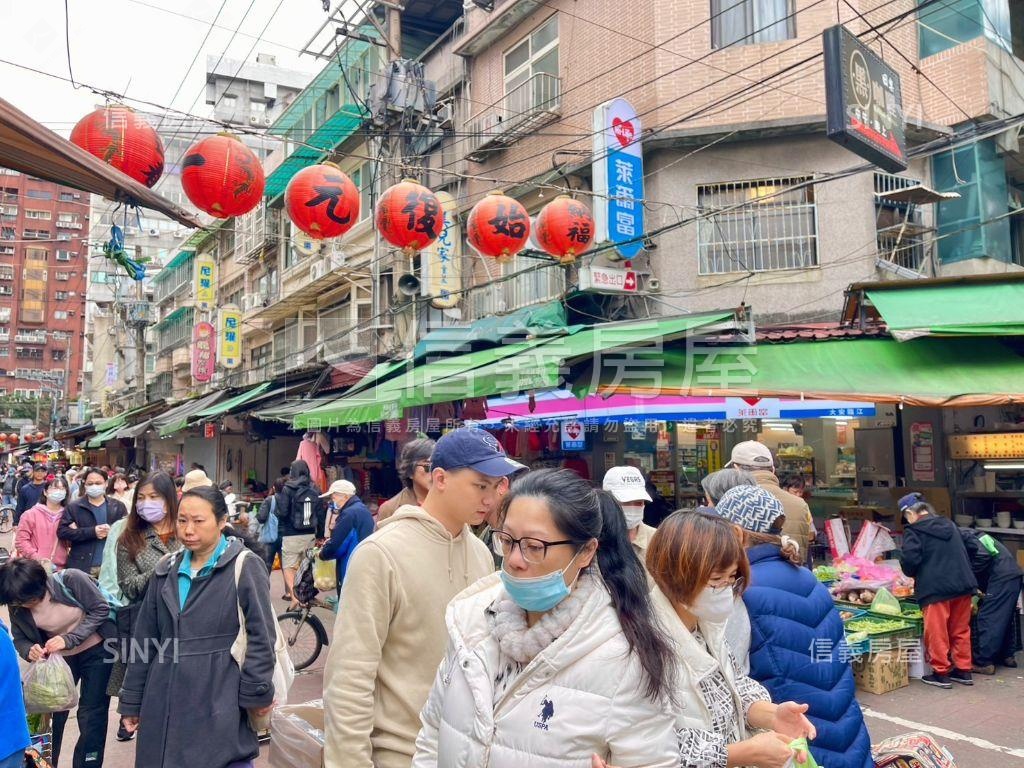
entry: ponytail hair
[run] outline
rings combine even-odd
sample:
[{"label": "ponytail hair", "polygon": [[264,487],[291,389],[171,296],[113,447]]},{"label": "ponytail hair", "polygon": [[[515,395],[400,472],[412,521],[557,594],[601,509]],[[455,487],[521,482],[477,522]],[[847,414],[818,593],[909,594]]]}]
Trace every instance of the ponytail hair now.
[{"label": "ponytail hair", "polygon": [[743,535],[744,548],[748,549],[759,544],[771,544],[779,548],[783,559],[792,565],[798,567],[803,567],[805,562],[799,550],[799,545],[790,538],[770,533],[757,533],[744,530]]},{"label": "ponytail hair", "polygon": [[617,501],[608,493],[597,491],[575,473],[565,469],[546,469],[528,473],[515,481],[503,501],[501,520],[516,497],[530,497],[543,501],[561,535],[581,548],[596,538],[598,545],[596,559],[600,574],[610,594],[620,625],[631,651],[636,653],[646,678],[644,692],[649,698],[670,700],[673,694],[672,673],[674,662],[672,651],[655,619],[645,572],[630,543],[624,515]]}]

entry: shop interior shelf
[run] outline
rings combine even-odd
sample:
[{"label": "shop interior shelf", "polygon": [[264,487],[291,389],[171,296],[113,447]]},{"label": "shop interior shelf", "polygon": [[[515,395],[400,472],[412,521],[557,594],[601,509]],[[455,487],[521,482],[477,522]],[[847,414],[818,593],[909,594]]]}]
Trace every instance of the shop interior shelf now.
[{"label": "shop interior shelf", "polygon": [[1024,498],[1024,491],[1008,491],[990,492],[968,491],[957,491],[957,494],[963,497],[970,498],[995,499],[1020,499]]}]

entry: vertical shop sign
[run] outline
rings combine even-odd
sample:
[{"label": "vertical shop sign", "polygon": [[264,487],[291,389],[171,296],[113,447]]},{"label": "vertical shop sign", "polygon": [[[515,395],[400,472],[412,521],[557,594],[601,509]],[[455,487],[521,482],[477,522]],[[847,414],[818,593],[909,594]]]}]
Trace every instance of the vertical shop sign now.
[{"label": "vertical shop sign", "polygon": [[594,214],[597,242],[609,241],[616,244],[618,252],[624,258],[632,258],[638,255],[642,248],[641,236],[645,233],[643,200],[644,194],[641,122],[634,107],[625,99],[615,98],[599,106],[594,112],[593,171],[594,185]]},{"label": "vertical shop sign", "polygon": [[241,328],[242,314],[236,305],[227,305],[219,310],[219,328],[220,334],[219,355],[220,363],[224,368],[231,369],[239,367],[241,363],[242,332]]},{"label": "vertical shop sign", "polygon": [[442,191],[435,194],[439,201],[444,214],[444,224],[436,240],[422,250],[422,296],[431,298],[431,305],[436,308],[444,309],[456,306],[461,298],[461,229],[457,215],[459,203],[449,194]]},{"label": "vertical shop sign", "polygon": [[210,311],[216,304],[217,274],[217,263],[211,254],[199,254],[195,260],[195,279],[194,292],[196,308],[201,311]]},{"label": "vertical shop sign", "polygon": [[210,322],[199,322],[194,328],[192,340],[192,378],[199,383],[206,383],[210,381],[214,372],[216,351],[215,350],[215,328]]},{"label": "vertical shop sign", "polygon": [[905,127],[899,74],[842,25],[834,25],[823,32],[826,89],[827,133],[829,138],[883,169],[895,173],[907,170]]},{"label": "vertical shop sign", "polygon": [[913,422],[910,429],[911,442],[912,478],[914,482],[935,482],[935,474],[934,429],[932,422]]}]

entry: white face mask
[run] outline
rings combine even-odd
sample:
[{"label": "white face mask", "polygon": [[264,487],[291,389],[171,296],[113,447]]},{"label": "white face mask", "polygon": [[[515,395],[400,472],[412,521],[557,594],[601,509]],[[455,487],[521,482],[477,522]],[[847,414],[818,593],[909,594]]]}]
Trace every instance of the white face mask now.
[{"label": "white face mask", "polygon": [[712,623],[724,623],[730,616],[733,610],[735,602],[735,597],[731,586],[717,588],[706,586],[701,592],[691,606],[689,606],[690,611],[700,619]]},{"label": "white face mask", "polygon": [[640,504],[638,505],[622,505],[628,531],[633,530],[643,523],[644,505]]}]

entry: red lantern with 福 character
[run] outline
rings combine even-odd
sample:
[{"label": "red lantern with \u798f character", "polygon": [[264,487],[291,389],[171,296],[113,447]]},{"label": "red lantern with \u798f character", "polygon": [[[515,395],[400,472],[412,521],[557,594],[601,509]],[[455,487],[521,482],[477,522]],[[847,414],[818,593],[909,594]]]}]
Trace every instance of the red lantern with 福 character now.
[{"label": "red lantern with \u798f character", "polygon": [[285,205],[290,219],[299,230],[316,239],[323,239],[339,237],[349,231],[359,219],[360,205],[360,193],[352,180],[334,163],[323,163],[302,169],[292,177],[285,192]]},{"label": "red lantern with \u798f character", "polygon": [[161,139],[155,130],[143,117],[126,106],[110,105],[95,110],[84,117],[75,125],[70,136],[70,141],[109,165],[148,187],[154,186],[161,176],[164,168],[164,147]]},{"label": "red lantern with \u798f character", "polygon": [[530,221],[525,207],[516,200],[500,193],[491,193],[474,206],[467,219],[467,239],[471,246],[483,256],[493,258],[500,262],[510,261],[524,246],[528,240],[530,231]]},{"label": "red lantern with \u798f character", "polygon": [[260,203],[265,187],[264,171],[258,158],[239,138],[230,134],[222,133],[202,140],[189,149],[183,157],[181,179],[182,187],[189,200],[201,210],[217,218],[224,219],[242,215],[251,211]]},{"label": "red lantern with \u798f character", "polygon": [[437,196],[427,188],[409,179],[390,187],[380,196],[375,215],[376,227],[386,241],[410,256],[434,242],[440,234],[444,226],[444,214]]},{"label": "red lantern with \u798f character", "polygon": [[570,263],[589,249],[594,239],[595,229],[594,219],[587,205],[568,196],[560,195],[542,209],[536,221],[536,237],[538,243],[544,251],[562,263]]}]

